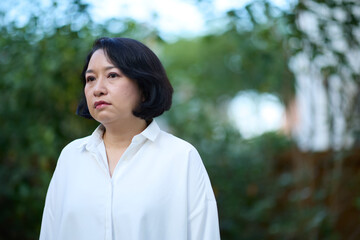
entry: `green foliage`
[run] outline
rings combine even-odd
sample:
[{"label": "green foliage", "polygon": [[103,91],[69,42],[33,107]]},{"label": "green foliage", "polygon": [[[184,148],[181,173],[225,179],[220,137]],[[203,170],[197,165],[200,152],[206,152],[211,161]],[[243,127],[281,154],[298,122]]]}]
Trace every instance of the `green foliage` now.
[{"label": "green foliage", "polygon": [[[4,21],[6,13],[0,13],[0,103],[0,209],[0,239],[36,239],[38,235],[45,194],[60,151],[71,140],[87,135],[93,131],[98,123],[77,117],[74,113],[82,93],[80,74],[85,57],[94,39],[101,36],[124,36],[139,39],[156,51],[164,64],[175,90],[172,109],[161,118],[170,131],[194,144],[199,151],[208,170],[218,202],[222,239],[336,239],[333,217],[329,208],[325,203],[329,194],[327,189],[310,189],[306,177],[293,169],[289,163],[283,164],[284,158],[293,159],[294,144],[289,139],[276,133],[269,133],[250,140],[243,139],[240,134],[229,122],[227,115],[228,102],[240,91],[249,89],[276,94],[286,105],[294,95],[294,77],[288,68],[289,57],[301,47],[300,37],[304,37],[294,26],[295,14],[282,13],[265,1],[259,1],[244,8],[231,10],[226,17],[227,26],[219,33],[190,39],[180,39],[173,43],[163,42],[156,30],[128,19],[111,19],[102,25],[93,23],[89,16],[86,4],[76,0],[68,3],[67,11],[69,18],[63,18],[56,1],[46,10],[37,9],[25,24]],[[325,72],[331,73],[333,69],[327,68]],[[358,207],[359,199],[353,202]]]},{"label": "green foliage", "polygon": [[275,23],[272,25],[265,25],[257,26],[251,31],[244,31],[239,33],[236,29],[232,29],[220,35],[211,35],[195,39],[184,40],[180,40],[175,43],[167,45],[164,49],[164,56],[166,68],[169,72],[172,80],[189,95],[195,95],[201,98],[216,99],[223,96],[232,97],[241,90],[252,89],[262,92],[269,92],[277,95],[286,103],[290,100],[294,93],[294,77],[287,67],[287,63],[290,57],[289,53],[286,48],[286,40],[285,36],[277,35],[276,31],[278,27]]},{"label": "green foliage", "polygon": [[[74,115],[81,88],[79,75],[85,54],[92,38],[89,31],[85,28],[78,32],[86,36],[81,40],[75,32],[71,31],[69,26],[59,27],[50,35],[39,40],[31,27],[18,28],[13,25],[10,31],[3,30],[0,46],[1,63],[0,70],[2,77],[0,84],[1,94],[0,99],[2,103],[0,108],[1,124],[0,129],[1,135],[0,140],[1,172],[0,176],[1,192],[0,204],[2,211],[0,222],[4,223],[1,228],[3,239],[35,239],[38,233],[45,193],[60,150],[70,140],[85,133],[90,124],[79,122]],[[36,19],[30,19],[29,26],[35,23]]]}]

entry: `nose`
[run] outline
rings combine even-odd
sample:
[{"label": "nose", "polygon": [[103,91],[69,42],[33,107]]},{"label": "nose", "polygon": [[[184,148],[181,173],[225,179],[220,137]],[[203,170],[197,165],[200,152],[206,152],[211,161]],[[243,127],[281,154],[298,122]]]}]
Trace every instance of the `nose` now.
[{"label": "nose", "polygon": [[102,78],[98,78],[95,85],[94,90],[93,92],[94,96],[98,97],[104,95],[108,94],[107,93],[107,89],[106,84],[104,80],[106,79]]}]

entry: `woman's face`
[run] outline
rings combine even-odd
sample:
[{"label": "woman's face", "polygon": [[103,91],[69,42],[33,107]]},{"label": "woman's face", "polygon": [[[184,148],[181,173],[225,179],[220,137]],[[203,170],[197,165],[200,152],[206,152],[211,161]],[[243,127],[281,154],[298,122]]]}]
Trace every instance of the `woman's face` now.
[{"label": "woman's face", "polygon": [[141,93],[136,83],[127,77],[107,59],[105,52],[101,49],[94,52],[89,62],[85,77],[86,81],[84,90],[89,111],[93,118],[104,125],[115,122],[129,120],[136,118],[133,114],[133,110],[137,107],[141,100]]}]

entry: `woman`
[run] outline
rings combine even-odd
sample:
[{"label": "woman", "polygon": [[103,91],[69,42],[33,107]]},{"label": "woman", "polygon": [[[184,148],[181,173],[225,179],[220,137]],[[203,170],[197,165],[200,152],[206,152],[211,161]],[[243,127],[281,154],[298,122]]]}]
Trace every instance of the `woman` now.
[{"label": "woman", "polygon": [[90,136],[76,140],[67,145],[61,153],[47,193],[41,228],[40,239],[87,240],[95,239],[152,240],[175,240],[179,239],[208,240],[220,239],[216,203],[209,179],[198,152],[192,145],[172,135],[160,130],[154,118],[170,108],[173,89],[159,60],[151,50],[138,41],[125,38],[100,38],[95,43],[87,58],[82,75],[85,97],[80,103],[77,112],[81,116],[94,119],[101,124]]}]

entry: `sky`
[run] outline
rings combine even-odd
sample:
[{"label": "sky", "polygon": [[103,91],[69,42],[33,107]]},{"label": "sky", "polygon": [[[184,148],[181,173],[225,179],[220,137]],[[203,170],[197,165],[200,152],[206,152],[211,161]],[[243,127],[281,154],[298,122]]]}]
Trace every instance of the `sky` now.
[{"label": "sky", "polygon": [[228,115],[230,119],[239,130],[244,138],[247,139],[263,134],[264,132],[280,130],[283,125],[284,121],[284,114],[285,108],[281,103],[278,97],[274,95],[265,93],[257,93],[253,91],[240,91],[237,95],[230,103],[228,110]]}]

